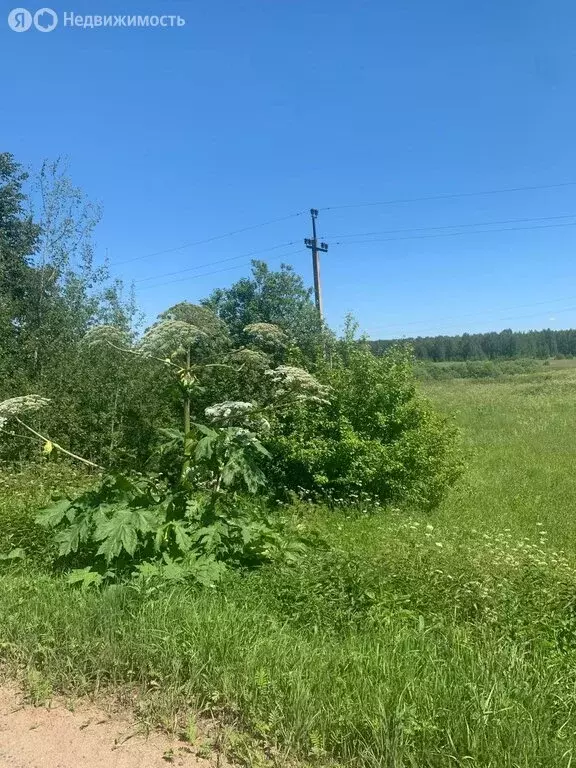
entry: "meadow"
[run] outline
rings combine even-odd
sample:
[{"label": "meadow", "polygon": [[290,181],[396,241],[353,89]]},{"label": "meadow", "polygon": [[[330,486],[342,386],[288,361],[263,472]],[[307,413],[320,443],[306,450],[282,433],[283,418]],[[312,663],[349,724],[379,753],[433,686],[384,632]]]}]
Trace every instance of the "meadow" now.
[{"label": "meadow", "polygon": [[576,500],[576,444],[574,440],[574,410],[576,403],[576,370],[572,360],[558,360],[535,375],[510,377],[503,380],[455,380],[425,383],[426,392],[441,410],[454,416],[463,430],[469,461],[468,471],[458,487],[452,491],[436,515],[438,523],[449,524],[456,522],[460,525],[493,531],[508,528],[517,536],[535,536],[542,527],[550,546],[576,553],[576,516],[570,513]]},{"label": "meadow", "polygon": [[143,583],[91,591],[72,588],[42,565],[49,539],[31,521],[54,487],[83,485],[83,475],[57,464],[6,475],[0,482],[0,526],[10,532],[12,546],[30,545],[28,560],[4,563],[0,577],[0,656],[3,674],[21,679],[35,701],[42,702],[58,691],[73,696],[113,691],[130,700],[143,722],[183,728],[193,717],[214,716],[230,730],[231,755],[244,764],[302,764],[407,768],[569,768],[576,763],[576,449],[575,437],[576,369],[550,366],[537,372],[495,379],[427,381],[419,384],[438,409],[454,417],[462,431],[468,469],[435,511],[425,513],[413,508],[376,510],[366,505],[327,508],[299,502],[289,510],[299,525],[325,540],[293,567],[263,567],[247,574],[235,573],[214,589],[194,589],[177,585],[167,590]]}]

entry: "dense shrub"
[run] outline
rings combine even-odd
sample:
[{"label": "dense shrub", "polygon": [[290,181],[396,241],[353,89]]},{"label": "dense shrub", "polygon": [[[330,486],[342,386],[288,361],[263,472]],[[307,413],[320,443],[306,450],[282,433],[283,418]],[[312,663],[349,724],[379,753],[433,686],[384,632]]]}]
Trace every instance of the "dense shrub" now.
[{"label": "dense shrub", "polygon": [[364,494],[382,503],[409,502],[426,507],[436,505],[461,472],[462,463],[457,444],[457,433],[452,424],[435,412],[430,405],[416,390],[410,351],[396,347],[380,358],[373,356],[368,346],[343,340],[333,354],[330,366],[326,365],[318,372],[319,379],[331,387],[329,405],[305,405],[276,420],[268,446],[274,457],[277,482],[290,489],[301,488],[313,493],[330,495],[334,499],[347,499],[353,495]]}]

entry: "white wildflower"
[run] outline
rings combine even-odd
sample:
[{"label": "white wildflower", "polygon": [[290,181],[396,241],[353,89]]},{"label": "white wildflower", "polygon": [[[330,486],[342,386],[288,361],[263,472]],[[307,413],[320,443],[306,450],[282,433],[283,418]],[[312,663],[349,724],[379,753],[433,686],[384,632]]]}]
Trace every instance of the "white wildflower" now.
[{"label": "white wildflower", "polygon": [[185,353],[202,338],[206,337],[205,333],[192,324],[179,320],[169,320],[159,322],[146,331],[140,344],[140,351],[145,355],[180,355]]},{"label": "white wildflower", "polygon": [[124,330],[112,325],[101,325],[90,328],[83,338],[82,343],[89,347],[94,347],[106,344],[124,348],[128,348],[130,344],[129,334]]},{"label": "white wildflower", "polygon": [[235,401],[228,401],[215,404],[205,409],[205,415],[208,421],[217,426],[237,426],[246,428],[256,431],[264,431],[270,428],[269,422],[259,414],[255,412],[256,406],[253,402]]},{"label": "white wildflower", "polygon": [[316,395],[298,394],[292,399],[296,402],[303,402],[323,404],[327,404],[329,401]]},{"label": "white wildflower", "polygon": [[238,401],[228,401],[215,404],[205,409],[205,416],[211,421],[216,421],[229,420],[234,417],[238,416],[243,417],[248,413],[254,409],[254,404],[250,402]]},{"label": "white wildflower", "polygon": [[287,335],[281,328],[276,325],[268,323],[261,322],[247,325],[243,331],[255,341],[269,347],[283,347],[287,345],[289,339]]},{"label": "white wildflower", "polygon": [[278,387],[275,394],[279,397],[284,397],[291,394],[294,400],[301,401],[305,400],[325,404],[329,402],[327,398],[329,391],[329,387],[321,384],[313,375],[301,368],[292,366],[279,366],[278,368],[271,370],[265,372]]},{"label": "white wildflower", "polygon": [[35,412],[48,405],[51,400],[34,394],[11,398],[0,402],[0,415],[5,421],[12,417],[16,417],[24,413]]},{"label": "white wildflower", "polygon": [[255,368],[265,368],[269,367],[269,361],[266,355],[259,351],[246,348],[242,348],[237,350],[236,350],[230,355],[230,359],[235,362],[243,365]]}]

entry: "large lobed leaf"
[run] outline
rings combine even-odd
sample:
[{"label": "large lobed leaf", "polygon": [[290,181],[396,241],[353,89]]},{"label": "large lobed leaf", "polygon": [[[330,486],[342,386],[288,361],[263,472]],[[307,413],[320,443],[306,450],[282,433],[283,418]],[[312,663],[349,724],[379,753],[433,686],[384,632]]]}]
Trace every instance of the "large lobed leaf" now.
[{"label": "large lobed leaf", "polygon": [[96,541],[102,541],[97,554],[103,555],[109,563],[124,550],[131,556],[133,556],[139,544],[139,535],[145,535],[154,531],[158,523],[158,516],[153,510],[140,508],[132,508],[127,505],[123,505],[117,508],[111,518],[104,518],[99,521],[93,536]]}]

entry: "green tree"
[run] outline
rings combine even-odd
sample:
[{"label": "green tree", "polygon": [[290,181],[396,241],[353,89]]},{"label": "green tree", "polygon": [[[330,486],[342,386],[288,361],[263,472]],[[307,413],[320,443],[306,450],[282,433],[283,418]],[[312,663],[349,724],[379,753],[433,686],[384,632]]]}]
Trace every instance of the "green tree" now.
[{"label": "green tree", "polygon": [[282,264],[279,270],[273,272],[263,261],[252,261],[252,276],[238,281],[229,288],[215,290],[202,304],[211,309],[226,323],[235,342],[243,345],[249,342],[244,330],[248,326],[257,323],[265,323],[277,325],[286,332],[309,360],[315,360],[321,355],[324,347],[326,331],[323,326],[313,303],[311,289],[305,287],[303,280],[289,265]]},{"label": "green tree", "polygon": [[[145,390],[142,378],[131,377],[128,361],[114,359],[110,350],[96,362],[81,350],[81,341],[89,327],[96,323],[111,322],[129,331],[135,317],[134,304],[130,297],[124,300],[120,283],[111,279],[105,266],[95,265],[93,253],[93,235],[100,218],[100,211],[71,180],[65,162],[44,163],[35,180],[31,181],[11,155],[3,154],[0,160],[0,396],[11,397],[34,392],[58,402],[60,407],[35,414],[35,426],[60,435],[67,448],[86,450],[96,460],[110,459],[110,452],[118,450],[130,432],[128,414],[119,414],[117,402],[134,402],[133,415],[146,410],[155,387]],[[2,456],[25,457],[30,451],[29,445],[23,441],[15,454],[13,446],[2,445]],[[133,435],[132,445],[138,447],[147,442]],[[133,423],[142,425],[143,419],[135,418]],[[126,415],[121,426],[118,419]]]},{"label": "green tree", "polygon": [[0,153],[0,390],[0,396],[8,394],[6,390],[7,383],[18,388],[26,388],[26,378],[21,356],[21,343],[30,322],[30,307],[33,291],[34,276],[33,257],[37,250],[40,234],[40,227],[34,223],[26,205],[28,200],[23,188],[29,176],[9,153]]}]

